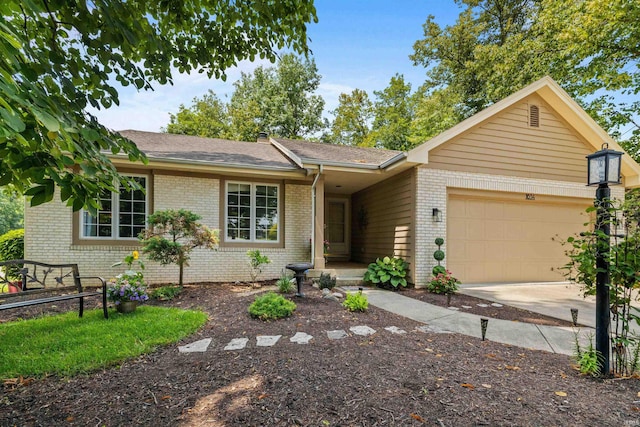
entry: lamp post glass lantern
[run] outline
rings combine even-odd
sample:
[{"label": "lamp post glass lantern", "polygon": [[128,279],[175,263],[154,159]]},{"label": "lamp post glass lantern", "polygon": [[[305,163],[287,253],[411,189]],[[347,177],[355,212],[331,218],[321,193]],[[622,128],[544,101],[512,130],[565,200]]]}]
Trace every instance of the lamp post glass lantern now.
[{"label": "lamp post glass lantern", "polygon": [[621,179],[620,171],[621,167],[621,157],[623,153],[618,151],[608,149],[608,144],[604,143],[600,151],[586,156],[588,160],[588,186],[608,184],[621,184]]},{"label": "lamp post glass lantern", "polygon": [[609,292],[610,276],[608,255],[610,250],[610,193],[609,184],[621,184],[620,168],[622,152],[609,150],[608,144],[604,143],[601,150],[588,156],[588,187],[597,185],[595,203],[597,217],[595,227],[598,232],[596,261],[596,351],[600,356],[598,360],[601,375],[608,376],[610,372],[610,361],[611,343],[609,334],[610,322]]}]

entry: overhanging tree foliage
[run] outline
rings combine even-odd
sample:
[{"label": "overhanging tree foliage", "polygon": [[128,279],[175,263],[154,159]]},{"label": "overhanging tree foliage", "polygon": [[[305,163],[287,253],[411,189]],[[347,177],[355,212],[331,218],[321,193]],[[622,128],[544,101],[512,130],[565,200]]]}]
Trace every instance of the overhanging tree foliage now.
[{"label": "overhanging tree foliage", "polygon": [[[458,0],[455,2],[465,7],[455,24],[442,28],[431,15],[424,24],[424,38],[414,43],[414,54],[410,57],[416,65],[423,65],[427,70],[427,80],[421,90],[426,98],[436,96],[440,98],[441,111],[452,111],[456,123],[545,75],[550,75],[595,118],[602,127],[615,137],[628,140],[621,143],[638,158],[640,130],[636,116],[640,106],[637,95],[640,91],[639,45],[640,41],[640,3],[633,0]],[[423,102],[417,111],[417,116],[424,119],[424,111],[433,112],[432,102]],[[619,133],[623,126],[634,129],[630,134]]]},{"label": "overhanging tree foliage", "polygon": [[151,89],[154,83],[164,84],[172,81],[172,71],[187,72],[196,70],[218,78],[225,78],[224,70],[244,59],[267,58],[273,62],[276,57],[274,50],[289,47],[300,53],[307,52],[306,23],[317,20],[312,0],[223,1],[219,0],[165,0],[161,1],[83,0],[3,0],[0,7],[0,186],[11,184],[31,197],[32,206],[52,200],[55,185],[61,187],[61,200],[66,200],[75,209],[97,207],[96,199],[102,189],[113,190],[116,179],[126,186],[132,183],[120,177],[104,153],[124,154],[132,161],[145,161],[144,156],[133,143],[112,133],[85,111],[85,107],[106,108],[119,103],[117,86],[133,86],[138,89]]}]

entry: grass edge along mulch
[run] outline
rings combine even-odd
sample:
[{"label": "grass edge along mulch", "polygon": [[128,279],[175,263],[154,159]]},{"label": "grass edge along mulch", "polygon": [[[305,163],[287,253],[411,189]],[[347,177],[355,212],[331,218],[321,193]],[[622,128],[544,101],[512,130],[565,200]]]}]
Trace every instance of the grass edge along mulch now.
[{"label": "grass edge along mulch", "polygon": [[51,375],[69,376],[112,366],[127,359],[154,351],[157,347],[176,342],[193,333],[205,324],[208,318],[207,314],[201,311],[151,306],[140,306],[135,312],[126,314],[111,312],[109,319],[104,319],[100,309],[86,311],[83,318],[79,318],[77,312],[72,311],[61,314],[4,323],[0,324],[0,341],[3,353],[0,359],[0,379],[20,377],[40,377]]}]

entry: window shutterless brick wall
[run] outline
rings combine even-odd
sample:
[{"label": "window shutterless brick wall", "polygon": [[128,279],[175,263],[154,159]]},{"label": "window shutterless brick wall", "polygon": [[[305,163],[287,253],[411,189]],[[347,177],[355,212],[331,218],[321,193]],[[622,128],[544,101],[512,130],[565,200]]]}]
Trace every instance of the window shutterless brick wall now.
[{"label": "window shutterless brick wall", "polygon": [[[110,267],[120,260],[132,250],[140,248],[136,241],[110,246],[87,246],[73,245],[71,232],[73,224],[71,209],[61,202],[57,191],[53,201],[36,207],[26,207],[25,212],[25,258],[51,263],[76,262],[82,275],[98,275],[108,279],[122,272],[124,267]],[[284,219],[286,227],[284,248],[269,248],[261,249],[259,245],[254,246],[271,259],[271,263],[264,268],[260,279],[277,279],[287,263],[309,261],[309,242],[311,230],[311,191],[309,186],[285,184]],[[217,229],[221,227],[219,202],[220,181],[215,179],[162,175],[154,175],[154,210],[173,209],[188,209],[202,216],[201,222],[211,228]],[[247,252],[246,248],[221,248],[215,251],[196,249],[192,252],[190,266],[185,268],[184,275],[185,283],[200,282],[245,281],[250,279]],[[144,275],[148,283],[178,282],[178,268],[172,265],[164,266],[148,260],[142,255],[145,266]]]},{"label": "window shutterless brick wall", "polygon": [[[585,184],[505,176],[449,171],[423,167],[418,169],[416,183],[416,195],[417,199],[415,257],[414,277],[416,286],[425,286],[427,281],[431,279],[431,270],[437,263],[433,257],[433,253],[437,248],[434,242],[437,237],[442,237],[446,241],[442,248],[447,255],[447,188],[454,188],[504,192],[580,198],[595,198],[595,188],[586,186]],[[620,186],[611,186],[612,198],[624,199],[624,188]],[[433,222],[432,215],[432,208],[439,208],[442,212],[443,222]],[[446,266],[447,257],[442,264]]]}]

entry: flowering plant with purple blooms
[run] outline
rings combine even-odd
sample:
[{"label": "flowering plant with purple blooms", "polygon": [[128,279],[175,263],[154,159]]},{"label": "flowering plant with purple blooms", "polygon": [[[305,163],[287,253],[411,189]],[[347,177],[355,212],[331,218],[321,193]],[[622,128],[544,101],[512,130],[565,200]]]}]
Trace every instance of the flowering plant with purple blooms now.
[{"label": "flowering plant with purple blooms", "polygon": [[149,299],[147,292],[146,286],[144,285],[142,273],[138,272],[133,274],[124,273],[117,276],[109,281],[107,289],[107,295],[108,299],[117,305],[126,301],[136,301],[141,303]]},{"label": "flowering plant with purple blooms", "polygon": [[[143,273],[132,270],[132,265],[134,261],[138,261],[140,268],[144,270],[144,266],[140,260],[138,251],[134,251],[123,259],[129,268],[125,272],[108,281],[107,294],[108,299],[118,305],[123,302],[130,301],[135,301],[141,303],[149,299],[143,277]],[[117,266],[123,263],[119,262],[112,266]]]}]

